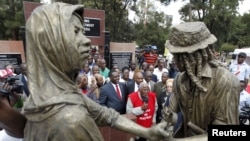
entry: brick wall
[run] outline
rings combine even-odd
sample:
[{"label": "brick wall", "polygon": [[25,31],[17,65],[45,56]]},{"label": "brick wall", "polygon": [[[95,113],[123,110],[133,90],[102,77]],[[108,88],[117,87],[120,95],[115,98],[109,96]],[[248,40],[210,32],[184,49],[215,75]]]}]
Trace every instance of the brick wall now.
[{"label": "brick wall", "polygon": [[[103,10],[92,9],[84,8],[84,17],[100,19],[100,37],[94,37],[86,36],[91,40],[91,44],[94,46],[99,46],[99,53],[102,57],[104,54],[104,47],[103,49],[104,44],[104,40],[105,36],[104,37],[105,25],[105,11]],[[27,21],[27,20],[34,9],[39,6],[43,4],[42,3],[30,2],[24,1],[23,3],[24,7],[24,11],[25,21]]]},{"label": "brick wall", "polygon": [[24,51],[23,42],[21,41],[1,41],[0,39],[0,54],[21,54],[22,60],[22,62],[25,62],[25,55]]}]

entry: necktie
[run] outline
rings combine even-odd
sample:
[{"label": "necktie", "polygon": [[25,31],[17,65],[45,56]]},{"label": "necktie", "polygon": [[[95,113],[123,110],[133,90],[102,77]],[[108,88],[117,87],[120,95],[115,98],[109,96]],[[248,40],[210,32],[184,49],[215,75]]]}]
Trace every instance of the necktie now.
[{"label": "necktie", "polygon": [[119,98],[122,99],[121,94],[118,87],[118,84],[116,84],[116,91]]}]

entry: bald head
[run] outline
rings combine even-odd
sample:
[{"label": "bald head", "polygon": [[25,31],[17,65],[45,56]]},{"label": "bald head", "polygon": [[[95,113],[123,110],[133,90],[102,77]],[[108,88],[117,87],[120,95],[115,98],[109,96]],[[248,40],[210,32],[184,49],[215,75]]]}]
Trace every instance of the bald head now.
[{"label": "bald head", "polygon": [[99,74],[95,74],[94,76],[96,80],[96,83],[99,89],[102,85],[103,87],[104,81],[103,76]]},{"label": "bald head", "polygon": [[27,64],[25,63],[21,63],[23,64],[20,64],[21,73],[24,75],[27,75]]},{"label": "bald head", "polygon": [[100,74],[94,74],[94,77],[97,79],[103,79],[103,76]]},{"label": "bald head", "polygon": [[143,82],[144,77],[143,76],[142,72],[136,72],[134,75],[134,79],[135,81],[138,85],[142,82]]},{"label": "bald head", "polygon": [[150,90],[148,84],[144,82],[143,82],[139,84],[139,88],[140,96],[143,98],[147,97]]},{"label": "bald head", "polygon": [[139,89],[141,89],[145,87],[148,87],[149,88],[148,84],[144,82],[141,82],[139,85]]},{"label": "bald head", "polygon": [[98,65],[94,65],[92,68],[92,73],[93,75],[98,74],[99,74],[100,69]]}]

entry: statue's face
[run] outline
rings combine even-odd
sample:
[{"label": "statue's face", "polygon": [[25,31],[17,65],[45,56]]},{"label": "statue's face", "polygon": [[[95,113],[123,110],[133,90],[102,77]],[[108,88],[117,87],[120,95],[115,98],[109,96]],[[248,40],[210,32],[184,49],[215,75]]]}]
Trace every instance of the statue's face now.
[{"label": "statue's face", "polygon": [[90,45],[90,41],[84,34],[84,30],[83,25],[81,21],[77,16],[73,15],[71,20],[74,27],[75,36],[75,40],[77,45],[77,49],[81,56],[81,60],[87,60],[89,56]]},{"label": "statue's face", "polygon": [[178,55],[176,54],[174,54],[174,58],[173,58],[176,66],[180,72],[186,71],[185,70],[182,66],[181,63],[185,63],[183,62],[179,62],[178,57]]}]

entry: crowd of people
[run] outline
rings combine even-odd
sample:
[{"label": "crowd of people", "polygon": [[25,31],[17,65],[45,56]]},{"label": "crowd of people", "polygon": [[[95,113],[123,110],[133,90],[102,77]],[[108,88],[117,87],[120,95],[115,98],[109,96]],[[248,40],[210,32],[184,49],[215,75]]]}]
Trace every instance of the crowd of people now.
[{"label": "crowd of people", "polygon": [[[150,66],[147,62],[143,62],[143,68],[140,70],[138,64],[133,60],[130,65],[123,68],[120,71],[116,65],[111,68],[107,68],[105,60],[100,58],[96,60],[93,59],[93,56],[89,56],[87,61],[84,66],[79,72],[77,76],[75,84],[79,89],[81,93],[100,105],[105,106],[111,108],[115,110],[121,114],[131,113],[138,117],[137,123],[145,127],[150,127],[155,124],[159,123],[162,119],[161,111],[164,106],[166,101],[169,101],[169,97],[172,92],[172,84],[174,79],[169,78],[169,68],[165,64],[164,59],[157,59],[158,65],[159,66],[155,67],[151,64]],[[26,101],[29,96],[29,92],[27,84],[27,63],[23,63],[17,68],[11,67],[12,71],[17,73],[18,78],[23,82],[22,89],[22,94],[20,94],[21,99],[22,103]],[[20,68],[22,70],[18,73],[16,69]],[[139,141],[146,138],[138,138]],[[23,104],[22,105],[17,108],[22,108]],[[99,73],[104,72],[106,73]]]},{"label": "crowd of people", "polygon": [[[160,140],[172,137],[183,138],[203,134],[202,138],[207,139],[206,132],[208,124],[240,124],[240,111],[249,107],[250,96],[245,90],[248,83],[250,72],[249,66],[243,62],[247,54],[239,53],[236,61],[228,68],[220,64],[214,55],[213,45],[218,40],[207,28],[203,22],[188,22],[173,27],[169,35],[170,39],[166,41],[166,45],[174,56],[173,62],[167,62],[163,59],[158,57],[155,46],[141,54],[144,59],[139,62],[134,61],[120,70],[117,65],[107,68],[105,59],[99,57],[98,53],[89,55],[90,40],[83,35],[82,18],[78,13],[82,13],[82,5],[72,5],[61,3],[56,3],[49,5],[44,5],[35,10],[27,22],[27,63],[20,64],[20,71],[15,71],[12,65],[7,65],[1,78],[3,82],[8,76],[17,76],[22,83],[20,93],[12,92],[7,96],[1,96],[0,103],[0,124],[2,130],[0,135],[8,136],[20,140],[24,139],[29,141],[34,140],[38,141],[69,140],[104,140],[97,127],[107,125],[122,131],[136,135],[134,141]],[[122,116],[124,114],[133,114],[136,118],[136,123]],[[178,118],[176,121],[171,121],[170,113],[176,114]],[[2,89],[13,89],[7,84],[3,83]],[[25,103],[16,107],[17,100]],[[172,129],[169,125],[173,126],[173,136],[168,131]],[[59,21],[53,20],[55,16],[59,16]],[[43,43],[36,39],[43,38]],[[58,131],[63,128],[63,131]]]}]

